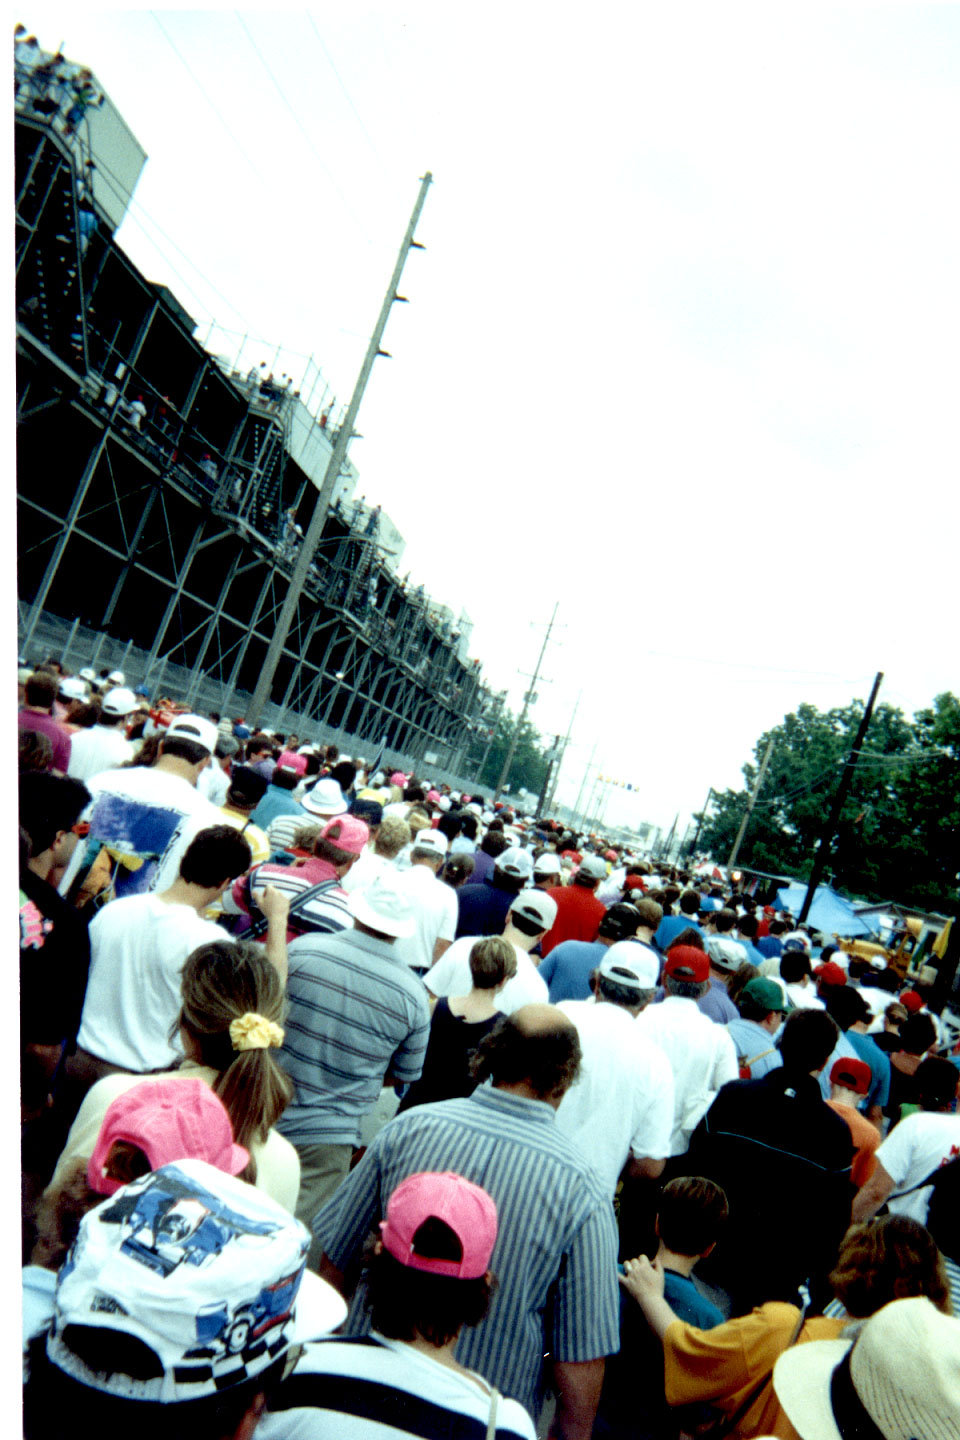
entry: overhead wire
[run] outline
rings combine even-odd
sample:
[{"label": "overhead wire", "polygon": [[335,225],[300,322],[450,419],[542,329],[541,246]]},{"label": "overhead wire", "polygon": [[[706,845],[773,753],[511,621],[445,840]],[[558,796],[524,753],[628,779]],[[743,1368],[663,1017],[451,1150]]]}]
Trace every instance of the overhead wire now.
[{"label": "overhead wire", "polygon": [[325,57],[356,119],[360,129],[380,167],[385,179],[389,182],[391,178],[384,161],[365,124],[355,104],[319,31],[312,15],[308,13],[307,18],[316,36]]},{"label": "overhead wire", "polygon": [[329,169],[324,159],[291,103],[239,12],[234,11],[234,16],[246,35],[260,62],[267,73],[278,94],[323,170],[349,217],[366,243],[373,243]]}]

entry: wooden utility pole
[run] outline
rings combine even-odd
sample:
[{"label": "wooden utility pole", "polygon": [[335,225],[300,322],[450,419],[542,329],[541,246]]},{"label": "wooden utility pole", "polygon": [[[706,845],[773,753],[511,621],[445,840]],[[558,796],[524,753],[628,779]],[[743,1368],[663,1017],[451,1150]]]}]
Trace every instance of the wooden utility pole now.
[{"label": "wooden utility pole", "polygon": [[691,843],[688,852],[688,856],[695,855],[707,809],[708,809],[715,792],[712,787],[708,791],[708,795],[704,807],[700,813],[700,817]]},{"label": "wooden utility pole", "polygon": [[727,871],[731,869],[735,862],[760,790],[764,779],[774,744],[774,737],[770,737],[757,778],[752,791],[735,841],[727,861]]},{"label": "wooden utility pole", "polygon": [[819,840],[806,893],[797,922],[801,924],[806,920],[830,854],[833,840],[853,775],[869,725],[879,689],[883,679],[883,672],[878,672],[851,750],[848,754],[839,780],[828,820]]},{"label": "wooden utility pole", "polygon": [[574,721],[582,698],[582,689],[578,694],[566,735],[562,743],[561,751],[554,770],[549,792],[545,802],[545,808],[549,809],[553,806],[560,772],[570,740]]},{"label": "wooden utility pole", "polygon": [[515,728],[493,797],[495,804],[506,784],[523,725],[526,719],[530,705],[535,701],[536,696],[535,689],[543,660],[555,621],[559,603],[556,602],[551,619],[547,628],[535,670],[530,680],[530,688],[524,693],[524,704],[518,721]]},{"label": "wooden utility pole", "polygon": [[264,706],[269,698],[277,668],[312,560],[323,530],[333,493],[345,459],[362,399],[376,358],[387,353],[381,350],[381,342],[392,305],[401,299],[397,290],[410,248],[423,248],[413,237],[432,177],[429,171],[421,179],[420,190],[401,246],[396,264],[345,416],[338,433],[315,504],[311,521],[301,546],[252,699],[246,711],[247,723],[255,730]]}]

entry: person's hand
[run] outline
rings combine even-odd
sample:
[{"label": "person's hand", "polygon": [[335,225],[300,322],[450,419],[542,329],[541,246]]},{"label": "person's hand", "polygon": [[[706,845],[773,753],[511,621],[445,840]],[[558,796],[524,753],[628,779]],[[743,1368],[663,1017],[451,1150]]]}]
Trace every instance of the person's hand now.
[{"label": "person's hand", "polygon": [[267,884],[258,900],[259,908],[269,921],[285,921],[289,913],[290,903],[288,896],[277,887]]},{"label": "person's hand", "polygon": [[650,1261],[646,1256],[641,1256],[636,1259],[625,1262],[624,1273],[618,1276],[620,1285],[642,1306],[645,1301],[664,1297],[665,1273],[659,1260]]}]

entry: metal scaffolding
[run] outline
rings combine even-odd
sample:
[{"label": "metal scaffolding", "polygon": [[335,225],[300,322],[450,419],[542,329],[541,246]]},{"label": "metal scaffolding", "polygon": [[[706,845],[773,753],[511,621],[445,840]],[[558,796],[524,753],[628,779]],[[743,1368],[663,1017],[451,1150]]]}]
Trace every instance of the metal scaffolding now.
[{"label": "metal scaffolding", "polygon": [[[32,656],[38,643],[97,635],[112,655],[124,644],[128,670],[157,693],[165,683],[192,703],[239,714],[255,688],[317,499],[318,481],[290,453],[293,420],[316,426],[316,452],[329,458],[335,432],[303,413],[299,393],[269,376],[232,374],[194,338],[194,323],[166,288],[148,282],[114,241],[109,218],[84,186],[84,146],[21,102],[16,117],[17,354],[19,621],[20,649]],[[427,596],[403,586],[373,534],[361,533],[348,505],[331,506],[274,677],[268,710],[273,727],[340,734],[372,746],[385,737],[391,752],[456,772],[476,715],[489,706],[478,663],[462,660],[452,631],[428,615]],[[109,172],[110,157],[97,154],[96,167]]]}]

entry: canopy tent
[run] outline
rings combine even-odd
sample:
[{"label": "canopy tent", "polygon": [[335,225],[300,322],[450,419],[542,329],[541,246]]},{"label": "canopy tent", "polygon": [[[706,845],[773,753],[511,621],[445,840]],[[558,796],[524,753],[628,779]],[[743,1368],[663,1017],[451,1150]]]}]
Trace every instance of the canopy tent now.
[{"label": "canopy tent", "polygon": [[[853,904],[836,893],[828,886],[822,885],[817,888],[807,918],[808,925],[827,935],[837,934],[845,938],[871,935],[873,932],[868,924],[855,913]],[[777,892],[777,908],[789,910],[794,917],[799,916],[806,894],[807,886],[801,883],[793,883]]]}]

